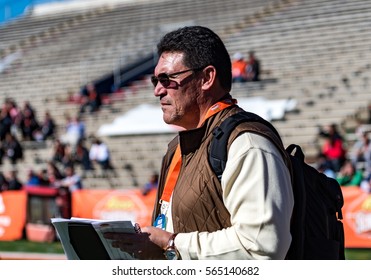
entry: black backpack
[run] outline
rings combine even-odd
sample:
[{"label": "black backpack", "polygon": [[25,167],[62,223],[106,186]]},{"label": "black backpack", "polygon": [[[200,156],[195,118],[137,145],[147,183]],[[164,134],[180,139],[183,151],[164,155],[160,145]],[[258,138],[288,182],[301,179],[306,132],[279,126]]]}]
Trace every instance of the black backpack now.
[{"label": "black backpack", "polygon": [[[304,162],[304,154],[300,146],[292,144],[285,149],[278,133],[271,123],[257,115],[249,112],[240,112],[229,117],[220,124],[213,132],[213,137],[209,152],[209,162],[220,181],[227,159],[227,149],[228,141],[231,131],[238,125],[243,122],[247,122],[251,123],[251,129],[249,125],[248,131],[259,134],[268,138],[277,146],[282,153],[290,170],[292,176],[294,200],[294,208],[291,223],[291,229],[292,241],[286,259],[295,260],[338,260],[345,259],[344,246],[344,230],[342,220],[343,195],[340,186],[336,180],[328,177],[311,166]],[[256,129],[263,127],[265,129]]]}]

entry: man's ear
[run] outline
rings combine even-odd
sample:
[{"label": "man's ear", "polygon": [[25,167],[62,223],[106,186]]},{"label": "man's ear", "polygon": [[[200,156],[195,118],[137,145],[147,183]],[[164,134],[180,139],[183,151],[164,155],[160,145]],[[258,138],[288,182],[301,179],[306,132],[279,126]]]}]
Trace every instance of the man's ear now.
[{"label": "man's ear", "polygon": [[211,65],[204,68],[203,73],[204,76],[202,86],[202,90],[206,91],[210,89],[214,84],[216,80],[216,70],[214,66]]}]

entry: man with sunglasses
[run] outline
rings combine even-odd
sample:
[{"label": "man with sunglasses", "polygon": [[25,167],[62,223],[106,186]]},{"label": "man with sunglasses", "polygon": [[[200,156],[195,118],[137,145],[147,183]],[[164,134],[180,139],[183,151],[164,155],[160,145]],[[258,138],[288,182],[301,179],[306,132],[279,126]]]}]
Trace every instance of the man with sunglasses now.
[{"label": "man with sunglasses", "polygon": [[113,245],[133,254],[137,259],[284,259],[291,242],[290,223],[293,206],[293,196],[289,172],[279,151],[272,142],[262,136],[236,128],[231,136],[228,151],[228,160],[220,183],[210,166],[208,160],[208,151],[214,128],[229,116],[242,110],[230,94],[232,81],[231,62],[229,55],[221,39],[210,29],[199,26],[191,26],[182,28],[166,34],[158,44],[159,59],[151,80],[154,87],[154,95],[159,99],[165,123],[185,128],[169,143],[168,150],[163,159],[155,208],[153,214],[153,226],[144,227],[141,234],[123,234],[107,233],[106,238],[113,239]]}]

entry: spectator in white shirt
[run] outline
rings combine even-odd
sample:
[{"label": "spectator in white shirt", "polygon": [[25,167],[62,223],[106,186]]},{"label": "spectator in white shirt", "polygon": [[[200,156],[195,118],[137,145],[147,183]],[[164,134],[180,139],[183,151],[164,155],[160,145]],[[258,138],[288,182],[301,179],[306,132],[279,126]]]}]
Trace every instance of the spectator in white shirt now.
[{"label": "spectator in white shirt", "polygon": [[104,171],[108,170],[112,170],[114,169],[111,163],[111,159],[109,150],[108,146],[99,139],[95,138],[90,148],[89,153],[89,157],[92,162],[95,163],[99,164],[102,170]]},{"label": "spectator in white shirt", "polygon": [[66,133],[61,136],[61,141],[65,144],[69,144],[73,147],[75,147],[80,140],[85,138],[85,126],[84,122],[79,119],[79,117],[77,117],[71,118],[67,116],[66,130]]}]

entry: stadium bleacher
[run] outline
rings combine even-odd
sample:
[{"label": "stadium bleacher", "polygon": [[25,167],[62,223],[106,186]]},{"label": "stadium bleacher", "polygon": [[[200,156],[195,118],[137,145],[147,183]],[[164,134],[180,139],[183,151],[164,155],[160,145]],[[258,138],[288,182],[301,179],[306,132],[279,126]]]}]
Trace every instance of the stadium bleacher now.
[{"label": "stadium bleacher", "polygon": [[[78,114],[79,104],[67,102],[68,94],[77,92],[87,83],[112,73],[121,66],[127,65],[152,52],[158,40],[165,32],[178,26],[193,24],[209,26],[223,38],[230,53],[240,52],[246,55],[252,49],[261,61],[263,70],[262,81],[234,86],[231,93],[235,98],[258,97],[274,100],[288,98],[297,100],[297,111],[286,114],[282,120],[275,120],[274,124],[282,135],[285,144],[296,143],[302,146],[309,159],[315,158],[320,142],[317,136],[318,126],[334,123],[339,124],[344,132],[351,132],[355,127],[355,119],[362,116],[371,100],[369,93],[371,72],[370,59],[370,47],[371,1],[319,0],[234,0],[230,1],[216,0],[194,1],[188,0],[124,1],[105,1],[101,6],[33,15],[32,13],[0,27],[0,62],[10,55],[17,54],[17,59],[0,74],[0,98],[11,97],[21,104],[28,99],[36,109],[39,117],[47,110],[51,111],[62,133],[66,114]],[[113,185],[105,179],[88,176],[85,180],[85,187],[97,188],[116,187],[120,188],[131,187],[134,181],[143,186],[151,172],[159,168],[167,143],[175,134],[163,133],[158,134],[103,137],[104,142],[110,147],[113,163],[117,167],[118,175]],[[96,134],[100,126],[111,122],[117,117],[141,104],[158,104],[148,79],[144,77],[121,90],[109,104],[103,106],[98,114],[84,117],[88,135]],[[17,165],[21,177],[25,178],[25,171],[32,167],[43,166],[42,160],[49,159],[52,144],[48,141],[46,145],[26,149],[26,159]],[[10,167],[5,162],[0,169],[5,170]],[[35,163],[35,158],[42,159],[39,163]],[[133,167],[129,173],[128,165]]]}]

